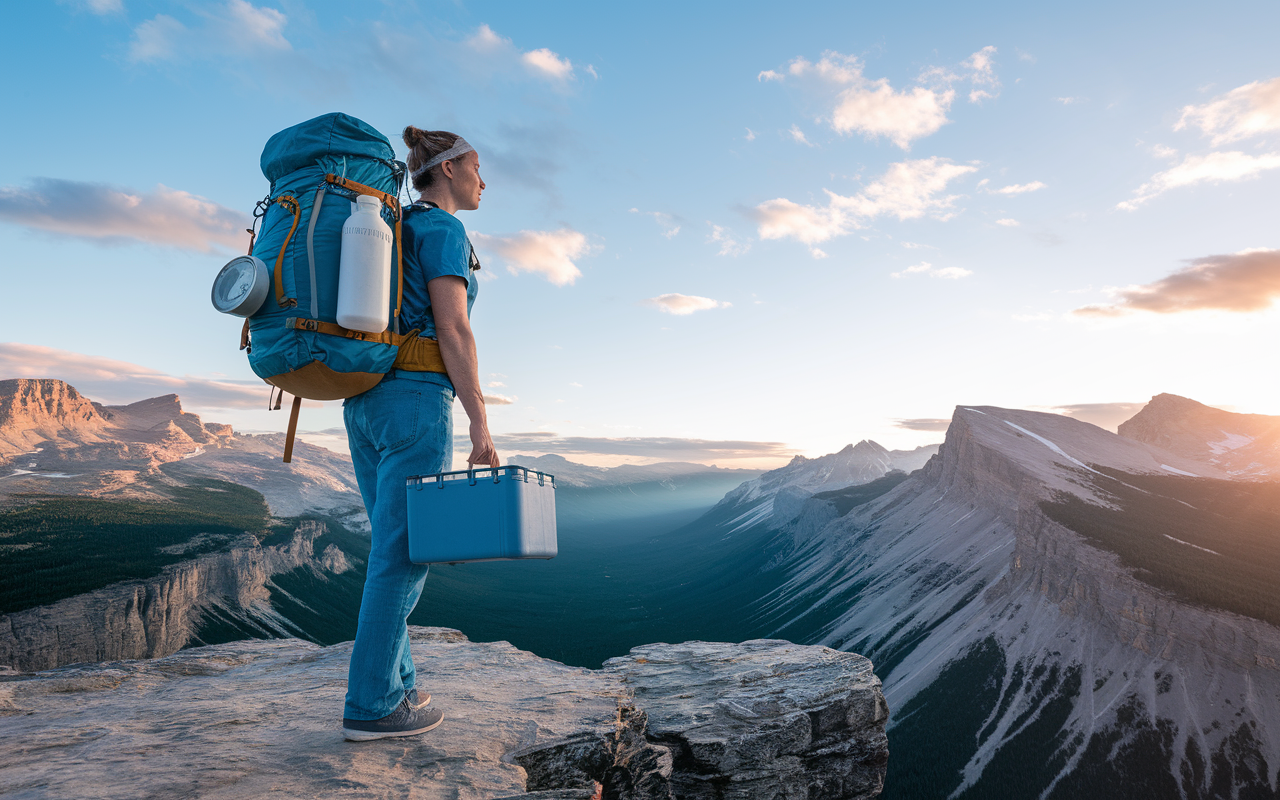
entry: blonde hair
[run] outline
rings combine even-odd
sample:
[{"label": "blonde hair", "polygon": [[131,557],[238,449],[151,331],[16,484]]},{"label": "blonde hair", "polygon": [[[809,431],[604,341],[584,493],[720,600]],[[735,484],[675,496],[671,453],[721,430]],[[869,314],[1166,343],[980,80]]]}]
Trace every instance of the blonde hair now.
[{"label": "blonde hair", "polygon": [[[410,174],[436,156],[451,148],[461,137],[449,131],[432,131],[420,129],[413,126],[406,126],[402,135],[404,142],[409,149],[407,163]],[[438,170],[438,166],[412,177],[412,187],[420,193],[432,184]]]}]

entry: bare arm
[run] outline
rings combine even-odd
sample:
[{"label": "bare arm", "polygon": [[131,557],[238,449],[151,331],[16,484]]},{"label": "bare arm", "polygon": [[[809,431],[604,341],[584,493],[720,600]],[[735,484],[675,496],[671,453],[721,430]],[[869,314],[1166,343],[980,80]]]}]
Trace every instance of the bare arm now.
[{"label": "bare arm", "polygon": [[466,280],[458,276],[448,275],[431,279],[427,285],[441,353],[449,377],[470,421],[469,431],[473,449],[468,459],[469,464],[484,464],[495,467],[501,466],[487,426],[487,417],[478,375],[478,362],[474,337],[467,314]]}]

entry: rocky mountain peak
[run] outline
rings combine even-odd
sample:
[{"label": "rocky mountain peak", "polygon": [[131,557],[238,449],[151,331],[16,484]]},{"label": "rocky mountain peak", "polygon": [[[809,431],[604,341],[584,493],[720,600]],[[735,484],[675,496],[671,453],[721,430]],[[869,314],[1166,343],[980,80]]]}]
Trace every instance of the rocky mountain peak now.
[{"label": "rocky mountain peak", "polygon": [[1256,414],[1240,414],[1208,406],[1190,399],[1170,394],[1161,394],[1156,396],[1134,417],[1120,425],[1118,431],[1121,436],[1169,450],[1185,457],[1213,464],[1236,476],[1266,479],[1280,474],[1280,417]]},{"label": "rocky mountain peak", "polygon": [[0,379],[0,457],[30,452],[41,442],[48,439],[64,437],[93,441],[108,423],[97,407],[65,381],[53,379]]},{"label": "rocky mountain peak", "polygon": [[938,459],[927,467],[928,475],[944,487],[961,486],[982,496],[1000,490],[1015,490],[1028,481],[1054,490],[1092,497],[1078,479],[1080,472],[1100,474],[1094,466],[1101,465],[1133,473],[1190,475],[1225,479],[1228,475],[1206,463],[1136,441],[1117,436],[1097,426],[1059,414],[983,406],[977,407],[957,406]]}]

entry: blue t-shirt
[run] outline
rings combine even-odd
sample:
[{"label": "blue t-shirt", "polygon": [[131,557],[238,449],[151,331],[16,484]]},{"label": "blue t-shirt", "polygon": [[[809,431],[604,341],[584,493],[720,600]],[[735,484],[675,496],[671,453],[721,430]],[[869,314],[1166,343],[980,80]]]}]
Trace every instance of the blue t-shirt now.
[{"label": "blue t-shirt", "polygon": [[[402,242],[404,249],[404,285],[400,329],[404,333],[418,327],[423,337],[438,338],[427,287],[428,281],[441,276],[455,275],[466,280],[468,318],[479,288],[473,273],[481,267],[462,223],[453,215],[441,209],[417,204],[415,208],[406,211],[402,224]],[[433,380],[448,377],[435,373],[419,373],[397,370],[397,376]]]}]

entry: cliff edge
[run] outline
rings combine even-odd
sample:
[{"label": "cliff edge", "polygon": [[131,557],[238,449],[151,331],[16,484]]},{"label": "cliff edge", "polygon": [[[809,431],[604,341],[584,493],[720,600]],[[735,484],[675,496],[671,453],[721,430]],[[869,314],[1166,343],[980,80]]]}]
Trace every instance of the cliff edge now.
[{"label": "cliff edge", "polygon": [[342,741],[339,725],[351,643],[324,648],[297,639],[244,641],[183,651],[163,659],[74,666],[45,672],[0,674],[0,782],[12,796],[254,798],[272,795],[293,797],[536,798],[681,798],[870,798],[880,794],[887,759],[886,706],[870,662],[862,656],[777,640],[646,645],[594,672],[543,659],[503,643],[472,643],[456,630],[411,627],[411,644],[422,686],[445,715],[444,726],[423,736],[356,744]]}]

